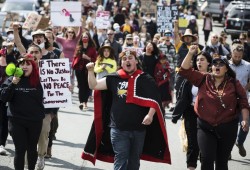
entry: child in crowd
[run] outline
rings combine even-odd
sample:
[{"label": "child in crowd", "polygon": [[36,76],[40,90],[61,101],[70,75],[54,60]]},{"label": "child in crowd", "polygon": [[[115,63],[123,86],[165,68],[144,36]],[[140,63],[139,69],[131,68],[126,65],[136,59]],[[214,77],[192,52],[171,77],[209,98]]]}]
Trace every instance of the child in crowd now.
[{"label": "child in crowd", "polygon": [[158,63],[156,65],[154,75],[156,82],[160,90],[161,97],[162,101],[162,105],[165,110],[165,107],[170,107],[168,106],[172,99],[169,85],[170,79],[170,68],[169,64],[167,60],[167,56],[163,54],[160,54],[158,59]]},{"label": "child in crowd", "polygon": [[112,47],[105,44],[105,45],[100,48],[98,52],[99,54],[95,63],[94,71],[96,74],[96,78],[99,79],[100,79],[107,75],[107,74],[115,72],[117,69],[117,64],[114,55],[114,51]]}]

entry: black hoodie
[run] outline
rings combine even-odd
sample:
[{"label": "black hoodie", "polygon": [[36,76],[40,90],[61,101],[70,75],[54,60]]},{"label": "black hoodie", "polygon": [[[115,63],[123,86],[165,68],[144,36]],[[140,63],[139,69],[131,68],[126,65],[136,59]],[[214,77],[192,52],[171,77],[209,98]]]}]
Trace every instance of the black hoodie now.
[{"label": "black hoodie", "polygon": [[8,111],[7,115],[10,117],[36,121],[37,120],[41,120],[46,116],[44,116],[43,95],[43,90],[41,85],[39,84],[37,88],[31,87],[31,86],[29,82],[29,78],[25,77],[22,77],[18,84],[13,84],[12,81],[13,77],[9,77],[1,86],[1,92],[0,99],[4,102],[8,102]]}]

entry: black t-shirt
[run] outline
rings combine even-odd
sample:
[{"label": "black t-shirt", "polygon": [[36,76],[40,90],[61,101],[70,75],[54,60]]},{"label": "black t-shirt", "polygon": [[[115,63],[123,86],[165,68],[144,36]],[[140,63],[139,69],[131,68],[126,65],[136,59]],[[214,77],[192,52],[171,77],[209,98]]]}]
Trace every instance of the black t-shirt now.
[{"label": "black t-shirt", "polygon": [[12,82],[13,77],[10,77],[4,82],[2,86],[3,90],[1,95],[1,99],[5,102],[8,102],[8,112],[7,114],[9,117],[18,118],[29,120],[42,120],[44,117],[43,92],[43,90],[41,84],[40,84],[36,87],[31,87],[29,80],[30,79],[26,77],[22,77],[20,81],[16,86]]},{"label": "black t-shirt", "polygon": [[46,54],[42,56],[42,60],[45,59],[54,59],[54,55],[55,56],[53,52],[49,52],[48,50],[47,54]]},{"label": "black t-shirt", "polygon": [[112,92],[112,97],[113,95],[112,101],[111,114],[110,112],[111,118],[110,128],[111,127],[115,127],[119,129],[120,130],[144,130],[146,126],[142,124],[142,122],[147,113],[148,113],[149,109],[148,107],[144,107],[134,104],[130,103],[126,103],[127,92],[128,84],[128,79],[121,79],[120,77],[112,76],[107,76],[106,81],[108,89]]},{"label": "black t-shirt", "polygon": [[149,56],[145,54],[140,57],[141,58],[142,62],[143,71],[147,73],[153,77],[154,77],[155,65],[156,67],[157,61],[157,56],[152,56],[154,55]]},{"label": "black t-shirt", "polygon": [[53,49],[54,57],[55,59],[59,59],[62,52],[60,49],[56,48]]}]

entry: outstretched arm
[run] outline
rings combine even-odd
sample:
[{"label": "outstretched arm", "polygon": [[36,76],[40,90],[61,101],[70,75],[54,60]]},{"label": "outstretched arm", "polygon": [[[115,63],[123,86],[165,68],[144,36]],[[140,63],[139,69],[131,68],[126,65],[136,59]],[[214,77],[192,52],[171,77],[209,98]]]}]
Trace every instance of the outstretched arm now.
[{"label": "outstretched arm", "polygon": [[103,78],[99,80],[96,80],[96,78],[94,74],[94,64],[95,63],[91,62],[87,64],[86,67],[88,71],[88,80],[89,88],[93,90],[105,90],[107,89],[106,78],[106,77]]},{"label": "outstretched arm", "polygon": [[180,43],[180,39],[178,25],[178,20],[175,20],[174,23],[174,38],[175,46],[176,46]]}]

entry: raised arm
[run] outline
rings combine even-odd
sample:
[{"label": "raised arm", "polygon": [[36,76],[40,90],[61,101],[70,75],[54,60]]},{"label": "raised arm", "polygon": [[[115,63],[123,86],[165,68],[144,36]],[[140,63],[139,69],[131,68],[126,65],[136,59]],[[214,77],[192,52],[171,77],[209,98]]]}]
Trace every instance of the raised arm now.
[{"label": "raised arm", "polygon": [[83,31],[82,27],[79,27],[78,32],[76,35],[77,42],[79,40],[81,36]]},{"label": "raised arm", "polygon": [[4,19],[3,18],[2,27],[2,33],[5,33],[6,22],[7,20],[6,15]]},{"label": "raised arm", "polygon": [[187,54],[182,63],[181,66],[183,69],[188,69],[192,67],[191,64],[192,58],[195,53],[196,55],[197,49],[198,51],[198,46],[197,45],[193,45],[191,46],[190,46],[188,54]]},{"label": "raised arm", "polygon": [[14,42],[18,49],[20,53],[21,54],[26,53],[26,50],[21,41],[18,28],[19,28],[19,24],[20,23],[17,22],[13,23],[14,37]]},{"label": "raised arm", "polygon": [[96,78],[94,72],[94,64],[95,63],[91,62],[87,64],[86,67],[88,71],[88,80],[89,88],[93,90],[105,90],[107,89],[106,78],[106,77],[103,78],[99,80],[96,80]]},{"label": "raised arm", "polygon": [[178,25],[178,20],[175,20],[174,23],[174,38],[175,46],[176,46],[180,43],[180,39]]}]

